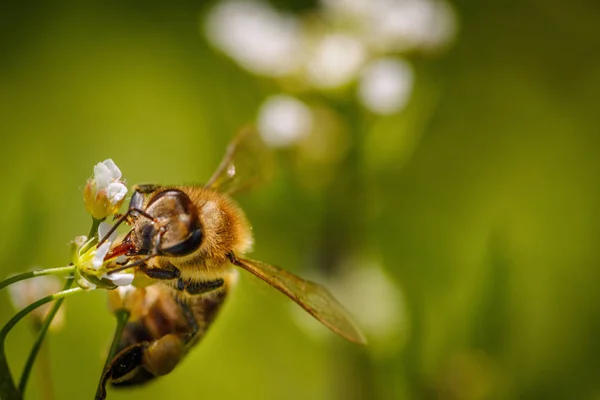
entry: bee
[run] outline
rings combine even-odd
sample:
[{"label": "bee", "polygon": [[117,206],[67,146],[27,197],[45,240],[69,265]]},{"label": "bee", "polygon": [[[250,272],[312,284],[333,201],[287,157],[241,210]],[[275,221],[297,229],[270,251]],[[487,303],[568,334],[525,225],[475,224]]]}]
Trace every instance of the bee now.
[{"label": "bee", "polygon": [[107,257],[125,256],[127,261],[108,273],[134,268],[136,275],[142,274],[155,283],[149,286],[135,289],[130,295],[130,313],[135,316],[125,325],[116,354],[103,373],[97,399],[106,398],[105,385],[110,381],[114,387],[138,385],[171,372],[193,346],[198,343],[215,318],[235,280],[237,267],[253,274],[290,298],[320,322],[345,339],[358,344],[366,344],[364,335],[341,304],[320,284],[303,279],[276,266],[244,257],[253,247],[253,239],[249,223],[239,205],[229,196],[245,186],[238,163],[244,156],[243,149],[255,140],[253,130],[247,128],[235,137],[216,171],[205,186],[176,186],[136,185],[128,209],[112,228],[124,222],[132,226],[121,242],[113,247]]}]

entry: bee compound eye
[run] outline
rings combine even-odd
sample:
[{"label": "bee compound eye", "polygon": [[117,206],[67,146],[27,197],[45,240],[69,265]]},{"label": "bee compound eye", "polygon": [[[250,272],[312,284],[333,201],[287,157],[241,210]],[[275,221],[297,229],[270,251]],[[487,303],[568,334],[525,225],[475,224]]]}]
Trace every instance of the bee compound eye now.
[{"label": "bee compound eye", "polygon": [[150,344],[144,353],[142,361],[144,366],[148,371],[157,376],[161,376],[170,373],[181,360],[185,354],[184,349],[184,342],[180,337],[174,334],[167,334],[160,339]]},{"label": "bee compound eye", "polygon": [[200,247],[203,238],[202,229],[197,227],[192,230],[190,235],[185,239],[169,247],[161,249],[161,253],[172,256],[184,256],[194,252]]},{"label": "bee compound eye", "polygon": [[142,209],[143,207],[144,200],[144,196],[141,192],[137,191],[135,191],[131,198],[129,205],[130,210],[131,209]]}]

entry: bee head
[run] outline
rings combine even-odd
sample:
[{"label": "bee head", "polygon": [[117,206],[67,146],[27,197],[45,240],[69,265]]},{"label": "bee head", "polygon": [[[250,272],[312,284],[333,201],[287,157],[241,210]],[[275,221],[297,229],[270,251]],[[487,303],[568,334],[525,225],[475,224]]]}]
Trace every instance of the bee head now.
[{"label": "bee head", "polygon": [[138,254],[149,254],[154,253],[158,255],[175,256],[184,256],[192,253],[200,247],[203,237],[202,226],[199,218],[197,209],[187,194],[180,190],[174,189],[167,189],[152,197],[144,210],[152,219],[139,216],[134,226],[131,239]]}]

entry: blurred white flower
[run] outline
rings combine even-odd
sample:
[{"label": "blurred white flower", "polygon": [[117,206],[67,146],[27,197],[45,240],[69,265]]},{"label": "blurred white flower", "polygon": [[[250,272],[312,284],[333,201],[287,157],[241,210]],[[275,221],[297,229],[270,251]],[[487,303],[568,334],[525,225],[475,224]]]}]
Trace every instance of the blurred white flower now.
[{"label": "blurred white flower", "polygon": [[259,110],[258,121],[258,129],[262,138],[267,145],[274,147],[283,147],[288,146],[300,140],[305,137],[311,132],[313,125],[313,119],[311,111],[307,105],[291,96],[285,95],[276,95],[268,98],[262,105]]},{"label": "blurred white flower", "polygon": [[[20,310],[43,297],[59,292],[64,284],[62,280],[54,276],[48,275],[43,276],[39,276],[34,279],[24,280],[14,283],[8,287],[9,295],[11,301],[16,309]],[[35,324],[39,326],[45,318],[51,307],[51,304],[46,304],[33,310],[30,314],[33,319]],[[53,329],[59,328],[64,323],[64,307],[61,307],[57,313],[50,326]]]},{"label": "blurred white flower", "polygon": [[[110,291],[108,297],[108,302],[109,308],[113,313],[120,309],[126,309],[137,314],[135,315],[130,315],[130,319],[136,320],[138,316],[137,313],[144,309],[143,305],[145,289],[139,289],[130,284],[126,285],[120,286],[114,290]],[[148,304],[152,303],[148,300]]]},{"label": "blurred white flower", "polygon": [[347,17],[358,18],[364,18],[364,16],[369,14],[372,4],[378,0],[321,0],[325,12],[331,17],[335,19]]},{"label": "blurred white flower", "polygon": [[405,61],[393,58],[384,58],[371,62],[363,71],[359,82],[358,95],[360,100],[364,106],[373,112],[379,114],[390,114],[399,111],[405,107],[412,92],[414,77],[412,67]]},{"label": "blurred white flower", "polygon": [[[393,350],[397,350],[408,336],[408,320],[406,316],[406,309],[401,290],[384,271],[380,264],[374,263],[363,263],[363,265],[351,265],[346,273],[336,277],[327,282],[321,277],[312,280],[325,283],[324,284],[356,320],[358,326],[362,328],[369,342],[370,351],[374,354],[388,354]],[[324,339],[332,337],[325,328],[301,309],[294,305],[290,305],[296,323],[309,334],[316,339]]]},{"label": "blurred white flower", "polygon": [[356,77],[366,59],[367,53],[362,43],[354,37],[346,34],[335,33],[323,37],[316,43],[311,57],[307,62],[307,68],[308,80],[315,86],[319,88],[333,88],[341,86],[350,82]]},{"label": "blurred white flower", "polygon": [[231,0],[216,4],[209,13],[205,24],[206,34],[211,43],[251,72],[260,75],[289,78],[288,83],[294,84],[299,77],[303,80],[302,84],[318,89],[331,89],[345,85],[353,81],[369,58],[412,50],[431,51],[442,49],[454,38],[457,29],[456,17],[450,5],[445,0],[321,0],[321,7],[310,14],[297,16],[280,12],[264,1],[254,0],[247,1]]},{"label": "blurred white flower", "polygon": [[429,50],[441,47],[451,40],[454,36],[456,27],[454,14],[448,4],[442,1],[426,0],[374,0],[369,2],[369,9],[364,15],[363,27],[365,34],[372,46],[382,51],[403,51],[418,48]]},{"label": "blurred white flower", "polygon": [[289,73],[297,68],[302,57],[301,36],[300,26],[294,17],[280,12],[261,2],[249,1],[225,1],[216,5],[210,12],[206,24],[206,33],[209,40],[217,47],[253,73],[269,76],[279,76]]},{"label": "blurred white flower", "polygon": [[124,183],[121,180],[121,172],[112,159],[108,159],[95,165],[94,170],[94,177],[89,179],[84,189],[84,200],[87,211],[95,218],[99,220],[116,213],[120,207],[128,190]]},{"label": "blurred white flower", "polygon": [[368,336],[381,339],[390,338],[398,334],[400,330],[406,328],[406,318],[403,298],[400,289],[383,270],[381,265],[377,263],[365,263],[365,265],[351,268],[348,273],[333,283],[333,288],[347,307],[353,312],[359,323],[365,330]]}]

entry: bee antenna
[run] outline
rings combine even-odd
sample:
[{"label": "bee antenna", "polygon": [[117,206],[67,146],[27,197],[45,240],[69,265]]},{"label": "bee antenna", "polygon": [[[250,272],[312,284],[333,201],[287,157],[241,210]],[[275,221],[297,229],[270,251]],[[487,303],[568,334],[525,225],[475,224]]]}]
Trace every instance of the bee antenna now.
[{"label": "bee antenna", "polygon": [[111,234],[115,232],[118,227],[134,212],[138,213],[143,216],[153,221],[154,221],[154,217],[153,217],[145,211],[138,208],[129,208],[125,214],[123,214],[99,242],[97,246],[99,247],[101,245],[109,238]]}]

